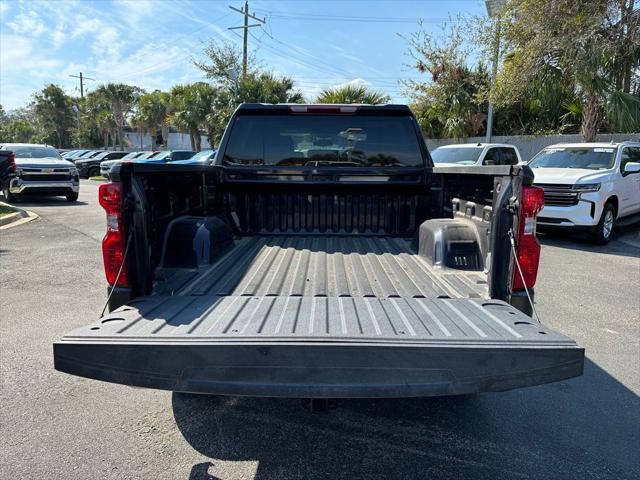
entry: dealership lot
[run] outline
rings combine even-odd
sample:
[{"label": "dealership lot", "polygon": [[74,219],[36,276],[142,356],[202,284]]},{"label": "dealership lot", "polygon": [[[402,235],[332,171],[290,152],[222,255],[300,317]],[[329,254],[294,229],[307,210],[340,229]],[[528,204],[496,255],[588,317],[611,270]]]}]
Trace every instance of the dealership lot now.
[{"label": "dealership lot", "polygon": [[538,312],[547,326],[571,336],[586,348],[585,376],[565,382],[517,391],[456,398],[343,401],[331,412],[311,415],[297,400],[202,397],[130,388],[67,376],[53,370],[51,343],[70,330],[98,317],[106,298],[100,244],[104,231],[104,215],[97,203],[97,183],[82,180],[78,204],[68,204],[63,197],[21,205],[41,216],[36,221],[0,232],[0,348],[2,375],[2,478],[189,478],[193,479],[286,478],[637,478],[640,473],[640,249],[636,243],[638,226],[624,229],[608,246],[599,247],[567,235],[543,236],[541,275],[537,288]]}]

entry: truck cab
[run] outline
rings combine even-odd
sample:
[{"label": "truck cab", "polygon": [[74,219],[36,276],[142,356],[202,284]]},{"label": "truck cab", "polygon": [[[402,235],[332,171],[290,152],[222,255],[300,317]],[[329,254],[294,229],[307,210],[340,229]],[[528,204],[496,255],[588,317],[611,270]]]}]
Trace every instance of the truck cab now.
[{"label": "truck cab", "polygon": [[616,222],[639,220],[640,208],[640,142],[631,142],[617,143],[569,143],[552,145],[543,149],[528,163],[534,173],[534,184],[544,189],[545,205],[538,219],[539,225],[545,227],[579,229],[588,231],[593,241],[603,244],[609,242]]}]

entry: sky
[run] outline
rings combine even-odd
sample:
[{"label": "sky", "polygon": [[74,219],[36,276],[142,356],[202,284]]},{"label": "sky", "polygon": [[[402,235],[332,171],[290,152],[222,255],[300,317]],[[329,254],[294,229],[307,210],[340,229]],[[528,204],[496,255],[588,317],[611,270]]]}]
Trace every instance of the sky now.
[{"label": "sky", "polygon": [[[167,90],[176,84],[205,80],[202,72],[193,65],[192,59],[204,59],[203,49],[210,39],[227,40],[242,47],[241,30],[228,30],[243,23],[243,16],[228,7],[242,7],[242,0],[0,0],[0,103],[7,111],[27,105],[35,92],[51,82],[60,85],[68,94],[79,95],[79,81],[69,76],[82,74],[93,79],[85,81],[85,93],[106,82],[121,82],[139,86],[147,90]],[[250,28],[249,47],[264,69],[294,78],[298,89],[310,100],[323,89],[349,83],[362,84],[390,95],[392,102],[407,102],[400,79],[421,77],[410,68],[406,37],[419,29],[418,20],[430,32],[440,36],[444,24],[450,17],[484,15],[485,9],[483,0],[251,0],[248,9],[267,21],[263,27]]]}]

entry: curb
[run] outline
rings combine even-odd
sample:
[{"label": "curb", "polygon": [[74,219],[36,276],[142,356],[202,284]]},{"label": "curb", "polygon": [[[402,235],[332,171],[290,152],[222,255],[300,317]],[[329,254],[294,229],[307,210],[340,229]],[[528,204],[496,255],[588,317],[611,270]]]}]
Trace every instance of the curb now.
[{"label": "curb", "polygon": [[87,179],[94,182],[103,183],[110,181],[107,178],[103,177],[98,178],[96,177],[91,177]]},{"label": "curb", "polygon": [[0,230],[11,228],[31,221],[39,217],[34,213],[6,203],[4,202],[0,202],[0,206],[1,205],[17,210],[16,212],[11,214],[0,217]]}]

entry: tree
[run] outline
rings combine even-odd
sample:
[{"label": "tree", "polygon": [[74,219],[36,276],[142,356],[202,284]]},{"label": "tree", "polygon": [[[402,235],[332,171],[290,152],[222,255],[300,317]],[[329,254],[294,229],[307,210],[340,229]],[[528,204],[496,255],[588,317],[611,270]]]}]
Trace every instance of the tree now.
[{"label": "tree", "polygon": [[88,94],[80,104],[81,116],[81,128],[78,136],[81,144],[87,146],[103,146],[107,149],[110,145],[115,149],[117,138],[117,127],[111,106],[111,102],[102,89],[96,89]]},{"label": "tree", "polygon": [[0,142],[15,143],[29,143],[33,142],[36,135],[36,131],[32,124],[26,120],[22,119],[13,119],[2,123],[0,126]]},{"label": "tree", "polygon": [[627,59],[628,52],[639,52],[640,34],[629,31],[637,27],[636,15],[629,19],[629,8],[633,6],[633,0],[511,0],[502,13],[501,24],[508,54],[498,74],[492,97],[499,106],[509,105],[528,96],[533,86],[540,81],[540,74],[550,68],[559,70],[564,80],[574,86],[574,92],[580,115],[580,131],[584,141],[594,141],[599,129],[604,123],[620,131],[637,131],[640,127],[640,99],[629,93],[631,87],[630,68],[638,68],[638,56]]},{"label": "tree", "polygon": [[41,91],[34,95],[34,99],[31,106],[43,138],[48,143],[52,143],[59,148],[71,146],[71,136],[70,132],[74,125],[74,118],[72,108],[72,100],[58,85],[50,84]]},{"label": "tree", "polygon": [[112,117],[111,118],[115,126],[115,139],[118,146],[123,147],[123,129],[126,123],[127,117],[132,111],[138,100],[142,92],[141,88],[123,84],[109,83],[99,87],[94,92],[109,104]]},{"label": "tree", "polygon": [[487,71],[483,63],[473,67],[468,67],[470,51],[462,24],[453,22],[445,27],[441,36],[435,36],[423,28],[407,38],[412,65],[419,73],[430,75],[425,81],[405,80],[403,82],[413,100],[413,108],[423,131],[429,136],[440,137],[463,138],[481,133],[485,128],[487,106],[486,102],[489,80]]},{"label": "tree", "polygon": [[169,117],[171,109],[171,97],[169,93],[156,90],[154,92],[146,93],[140,96],[138,106],[138,110],[135,119],[136,124],[152,135],[152,144],[158,130],[162,131],[163,146],[166,150],[169,133]]},{"label": "tree", "polygon": [[[231,43],[225,41],[221,42],[210,40],[203,52],[208,60],[202,61],[194,60],[193,64],[204,72],[205,76],[217,86],[233,89],[242,69],[241,51]],[[248,63],[249,66],[247,74],[251,74],[255,72],[256,67],[255,56],[250,56]]]},{"label": "tree", "polygon": [[215,88],[204,82],[197,82],[197,83],[186,85],[177,85],[172,88],[170,93],[171,101],[170,99],[172,113],[169,118],[172,124],[178,128],[183,129],[189,132],[192,150],[201,151],[201,140],[200,129],[203,128],[213,109],[214,99],[216,92]]},{"label": "tree", "polygon": [[262,70],[253,57],[250,56],[248,73],[240,77],[241,65],[241,52],[232,44],[225,42],[210,41],[204,52],[207,59],[203,61],[193,61],[194,65],[201,69],[213,85],[212,96],[213,105],[212,109],[207,115],[204,127],[207,132],[210,144],[214,145],[220,138],[234,110],[242,103],[299,103],[304,101],[302,94],[295,89],[294,82],[290,77],[280,77],[276,75]]},{"label": "tree", "polygon": [[390,99],[390,97],[381,92],[368,89],[363,85],[358,85],[348,84],[343,86],[334,88],[324,89],[316,99],[316,103],[345,104],[380,104],[387,103]]}]

